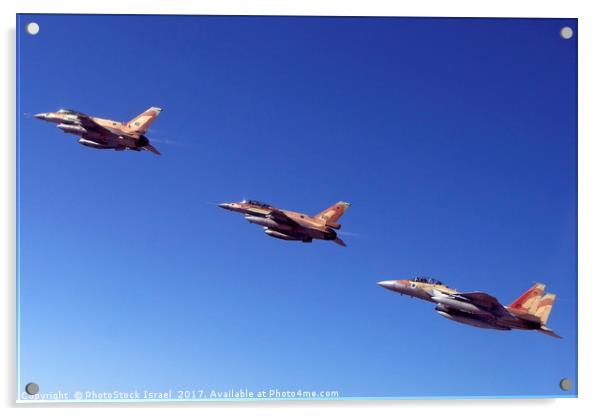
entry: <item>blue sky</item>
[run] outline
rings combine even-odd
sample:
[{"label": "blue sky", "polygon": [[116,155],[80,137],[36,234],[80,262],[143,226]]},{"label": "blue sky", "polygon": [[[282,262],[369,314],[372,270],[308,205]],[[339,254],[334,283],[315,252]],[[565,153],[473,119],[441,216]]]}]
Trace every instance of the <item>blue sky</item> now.
[{"label": "blue sky", "polygon": [[[563,40],[558,31],[567,24],[577,32],[576,19],[493,19],[192,17],[21,15],[18,21],[20,383],[37,382],[44,391],[202,389],[338,390],[342,396],[562,395],[557,383],[565,376],[576,380],[577,310],[576,216],[577,108],[576,38]],[[548,325],[565,338],[559,340],[528,331],[497,332],[465,326],[438,317],[431,304],[397,296],[375,285],[378,280],[414,277],[428,274],[464,291],[483,290],[507,304],[538,280],[559,295]],[[273,240],[235,214],[218,209],[213,204],[245,198],[261,199],[280,207],[315,214],[340,199],[353,204],[341,221],[346,250],[328,241],[305,244]],[[165,109],[147,135],[163,155],[93,150],[30,114],[66,107],[106,118],[128,120],[152,105]],[[25,36],[23,26],[32,19],[42,26],[38,36]]]}]

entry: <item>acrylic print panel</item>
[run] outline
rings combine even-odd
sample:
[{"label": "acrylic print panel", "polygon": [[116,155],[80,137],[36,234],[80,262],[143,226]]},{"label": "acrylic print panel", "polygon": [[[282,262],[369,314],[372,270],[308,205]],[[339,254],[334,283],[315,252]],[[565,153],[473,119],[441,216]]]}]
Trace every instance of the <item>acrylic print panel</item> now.
[{"label": "acrylic print panel", "polygon": [[485,397],[574,397],[577,393],[576,151],[577,21],[573,19],[504,19],[52,15],[18,15],[18,109],[18,401],[255,400],[312,400]]}]

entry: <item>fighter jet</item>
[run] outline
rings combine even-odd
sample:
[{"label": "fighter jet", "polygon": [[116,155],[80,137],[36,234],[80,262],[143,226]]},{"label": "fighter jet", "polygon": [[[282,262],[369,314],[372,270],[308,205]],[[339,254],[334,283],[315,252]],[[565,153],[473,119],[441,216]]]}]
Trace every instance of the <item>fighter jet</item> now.
[{"label": "fighter jet", "polygon": [[548,293],[544,295],[545,285],[538,282],[508,306],[502,306],[495,297],[483,292],[459,292],[434,279],[419,277],[408,280],[388,280],[377,282],[382,287],[400,294],[436,303],[435,311],[444,317],[457,322],[481,328],[504,330],[518,329],[527,330],[535,330],[556,338],[562,338],[546,326],[556,295]]},{"label": "fighter jet", "polygon": [[246,220],[253,224],[262,226],[268,236],[284,240],[292,240],[310,243],[314,239],[331,240],[342,246],[347,246],[338,236],[336,232],[342,226],[336,222],[345,212],[351,204],[342,201],[335,204],[314,216],[297,212],[278,209],[272,205],[253,200],[244,200],[240,202],[224,203],[217,205],[224,209],[244,214]]},{"label": "fighter jet", "polygon": [[85,146],[97,149],[113,149],[117,151],[130,150],[137,151],[146,150],[160,156],[160,151],[151,145],[149,139],[144,135],[149,127],[162,110],[157,107],[151,107],[128,122],[121,122],[90,116],[70,109],[61,109],[55,112],[41,113],[34,115],[38,119],[54,123],[65,133],[72,134],[80,138],[78,142]]}]

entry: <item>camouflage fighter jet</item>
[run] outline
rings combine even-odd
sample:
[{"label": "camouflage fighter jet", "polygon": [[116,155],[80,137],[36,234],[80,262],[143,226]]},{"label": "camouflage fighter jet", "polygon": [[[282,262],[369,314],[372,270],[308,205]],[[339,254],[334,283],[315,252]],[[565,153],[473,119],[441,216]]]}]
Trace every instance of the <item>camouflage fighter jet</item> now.
[{"label": "camouflage fighter jet", "polygon": [[146,150],[160,156],[160,151],[151,145],[149,139],[144,135],[149,127],[161,112],[161,108],[155,107],[150,108],[126,123],[90,116],[70,109],[61,109],[55,112],[35,114],[36,118],[57,124],[57,127],[66,133],[72,134],[80,138],[78,142],[85,146],[97,149],[113,149],[117,151],[130,150],[138,151]]},{"label": "camouflage fighter jet", "polygon": [[347,246],[338,236],[336,232],[342,226],[336,222],[345,212],[351,204],[342,201],[335,204],[314,216],[296,212],[279,209],[268,204],[253,200],[244,200],[240,202],[218,204],[218,206],[227,210],[242,213],[250,223],[262,226],[268,236],[280,239],[300,241],[310,243],[314,239],[331,240],[342,246]]},{"label": "camouflage fighter jet", "polygon": [[562,338],[546,326],[550,314],[556,297],[556,294],[544,294],[545,285],[538,282],[508,306],[502,306],[495,297],[483,292],[459,292],[446,286],[440,281],[428,278],[417,277],[409,280],[388,280],[377,282],[382,287],[400,294],[436,303],[435,311],[444,317],[457,322],[477,327],[500,330],[520,329],[525,330],[535,330],[556,338]]}]

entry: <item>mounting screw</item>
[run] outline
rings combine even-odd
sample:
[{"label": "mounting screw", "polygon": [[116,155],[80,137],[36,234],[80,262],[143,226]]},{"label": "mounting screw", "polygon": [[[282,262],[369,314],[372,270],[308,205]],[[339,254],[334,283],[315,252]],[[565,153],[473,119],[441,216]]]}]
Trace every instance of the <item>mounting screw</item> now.
[{"label": "mounting screw", "polygon": [[38,393],[39,392],[39,388],[38,384],[31,382],[33,383],[28,383],[25,387],[25,392],[30,395],[34,395]]},{"label": "mounting screw", "polygon": [[567,27],[562,27],[560,31],[560,36],[564,39],[571,39],[573,36],[573,30],[571,27],[565,26]]},{"label": "mounting screw", "polygon": [[36,35],[39,33],[40,27],[38,23],[34,22],[31,22],[26,25],[26,32],[31,35]]},{"label": "mounting screw", "polygon": [[568,378],[564,378],[562,379],[561,379],[559,384],[560,388],[564,391],[567,391],[571,389],[572,387],[572,383],[570,379]]}]

